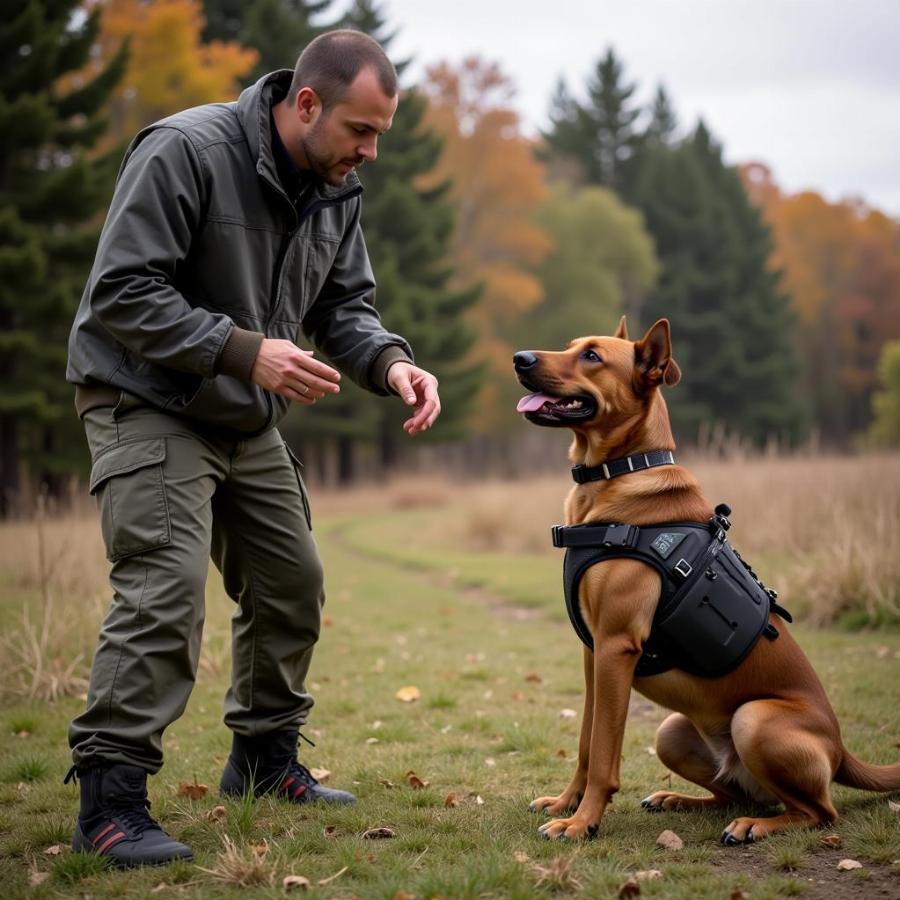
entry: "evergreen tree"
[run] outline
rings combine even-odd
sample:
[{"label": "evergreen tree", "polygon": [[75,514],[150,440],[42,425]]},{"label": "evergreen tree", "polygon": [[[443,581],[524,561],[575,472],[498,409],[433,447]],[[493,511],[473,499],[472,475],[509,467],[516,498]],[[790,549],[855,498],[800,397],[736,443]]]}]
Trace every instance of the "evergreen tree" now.
[{"label": "evergreen tree", "polygon": [[292,68],[304,47],[329,26],[314,25],[312,19],[324,15],[333,0],[227,0],[204,0],[206,25],[203,35],[204,43],[213,40],[236,41],[259,52],[259,62],[246,78],[246,84],[252,83],[264,74],[282,68]]},{"label": "evergreen tree", "polygon": [[587,104],[580,104],[570,95],[564,83],[560,81],[551,104],[550,117],[553,128],[543,135],[551,155],[577,159],[587,182],[621,190],[626,183],[628,163],[634,154],[638,138],[636,122],[641,110],[632,104],[632,96],[637,85],[623,83],[623,65],[611,47],[605,57],[598,62],[594,73],[587,83]]},{"label": "evergreen tree", "polygon": [[65,381],[67,336],[95,248],[98,228],[97,215],[108,198],[114,175],[113,161],[88,161],[86,153],[102,135],[107,123],[101,111],[124,69],[127,51],[124,47],[101,72],[89,78],[82,73],[99,31],[98,12],[79,18],[79,0],[12,0],[4,4],[4,21],[0,27],[0,189],[0,387],[0,514],[13,513],[20,493],[22,462],[31,477],[47,484],[52,494],[60,491],[64,475],[84,460],[83,442],[72,407],[72,389]]},{"label": "evergreen tree", "polygon": [[[451,272],[448,261],[454,213],[447,199],[447,185],[427,190],[416,187],[419,178],[433,169],[440,153],[440,141],[421,127],[426,101],[414,91],[404,92],[390,131],[379,140],[378,162],[363,168],[360,174],[365,186],[362,221],[377,283],[377,307],[387,328],[408,338],[422,366],[433,372],[440,380],[443,411],[436,428],[417,437],[416,441],[453,437],[462,433],[471,398],[475,396],[479,370],[464,362],[474,339],[464,321],[464,313],[476,299],[477,291],[453,291],[447,287]],[[400,441],[406,441],[401,425],[410,413],[398,400],[379,402],[344,379],[339,394],[309,408],[297,408],[288,420],[286,435],[299,437],[307,449],[311,442],[337,442],[338,479],[345,483],[356,477],[358,451],[375,436],[378,468],[389,468],[397,457]],[[360,25],[385,47],[384,20],[375,4],[360,0],[351,9],[346,24]]]},{"label": "evergreen tree", "polygon": [[797,353],[793,352],[793,319],[789,301],[777,288],[777,274],[768,268],[771,245],[768,230],[748,198],[735,170],[724,165],[719,148],[702,122],[687,141],[674,148],[657,145],[644,148],[631,199],[640,208],[656,244],[663,271],[658,288],[647,298],[645,322],[664,316],[672,321],[676,354],[685,375],[682,383],[669,402],[676,430],[693,438],[703,424],[723,423],[728,429],[761,442],[772,436],[796,441],[806,428],[806,412],[793,392],[798,373]]}]

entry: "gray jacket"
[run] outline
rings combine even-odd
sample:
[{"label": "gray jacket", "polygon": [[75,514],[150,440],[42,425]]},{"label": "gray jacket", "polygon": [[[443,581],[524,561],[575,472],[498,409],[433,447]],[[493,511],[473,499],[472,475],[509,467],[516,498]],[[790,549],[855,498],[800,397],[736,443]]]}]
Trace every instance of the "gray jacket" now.
[{"label": "gray jacket", "polygon": [[263,337],[297,340],[301,332],[339,368],[360,385],[376,393],[387,394],[384,380],[389,363],[412,356],[406,340],[385,330],[373,306],[375,285],[360,224],[362,186],[353,172],[341,188],[318,182],[301,218],[279,182],[271,144],[270,107],[287,89],[292,73],[285,69],[263,77],[234,102],[193,107],[140,131],[126,153],[91,272],[70,335],[67,380],[78,385],[76,404],[82,413],[96,393],[121,388],[166,411],[247,433],[259,433],[273,426],[285,413],[290,402],[249,382],[250,373]]}]

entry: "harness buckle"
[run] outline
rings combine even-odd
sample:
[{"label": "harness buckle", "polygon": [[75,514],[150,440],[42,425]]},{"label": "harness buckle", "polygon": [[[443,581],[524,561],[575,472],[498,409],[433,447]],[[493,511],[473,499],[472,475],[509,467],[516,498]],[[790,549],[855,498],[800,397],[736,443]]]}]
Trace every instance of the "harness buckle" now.
[{"label": "harness buckle", "polygon": [[682,557],[674,567],[674,572],[678,574],[683,579],[687,579],[693,571],[693,567]]},{"label": "harness buckle", "polygon": [[637,526],[621,523],[608,526],[603,541],[603,546],[619,546],[629,548],[633,548],[636,543],[636,537],[639,530]]},{"label": "harness buckle", "polygon": [[556,525],[551,527],[552,543],[555,548],[560,548],[564,546],[562,529],[565,527],[560,525]]},{"label": "harness buckle", "polygon": [[571,467],[571,472],[573,480],[578,484],[582,484],[586,483],[590,480],[586,473],[587,467],[583,464],[577,464]]}]

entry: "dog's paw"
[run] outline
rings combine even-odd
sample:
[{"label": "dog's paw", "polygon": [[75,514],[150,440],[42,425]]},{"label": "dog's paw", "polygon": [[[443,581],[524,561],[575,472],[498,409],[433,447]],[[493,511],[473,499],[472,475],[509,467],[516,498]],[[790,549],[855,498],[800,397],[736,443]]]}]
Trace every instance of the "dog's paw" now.
[{"label": "dog's paw", "polygon": [[652,794],[641,801],[641,806],[649,812],[676,811],[682,811],[708,808],[722,805],[715,797],[701,798],[665,791],[660,791]]},{"label": "dog's paw", "polygon": [[761,826],[764,820],[742,817],[734,820],[725,828],[720,837],[720,842],[727,846],[736,846],[742,844],[755,842],[765,836],[765,828]]},{"label": "dog's paw", "polygon": [[556,816],[575,811],[580,803],[582,795],[565,793],[558,796],[539,797],[529,805],[529,810],[533,812],[543,812],[548,815]]},{"label": "dog's paw", "polygon": [[597,834],[599,827],[599,822],[592,822],[586,817],[576,815],[568,818],[554,819],[543,824],[538,830],[543,837],[550,840],[577,840],[591,838]]}]

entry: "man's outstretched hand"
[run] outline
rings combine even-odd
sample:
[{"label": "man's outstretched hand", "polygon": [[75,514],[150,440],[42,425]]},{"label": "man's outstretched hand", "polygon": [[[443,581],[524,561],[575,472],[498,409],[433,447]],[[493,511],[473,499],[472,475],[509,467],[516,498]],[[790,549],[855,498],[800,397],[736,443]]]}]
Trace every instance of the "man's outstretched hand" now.
[{"label": "man's outstretched hand", "polygon": [[395,362],[389,367],[386,379],[388,384],[400,397],[406,405],[414,408],[413,414],[403,425],[404,430],[411,435],[424,431],[434,423],[441,411],[437,379],[430,373],[409,363]]},{"label": "man's outstretched hand", "polygon": [[315,359],[312,351],[299,349],[292,341],[276,339],[263,339],[251,373],[251,382],[298,403],[311,405],[328,393],[339,393],[340,372]]}]

